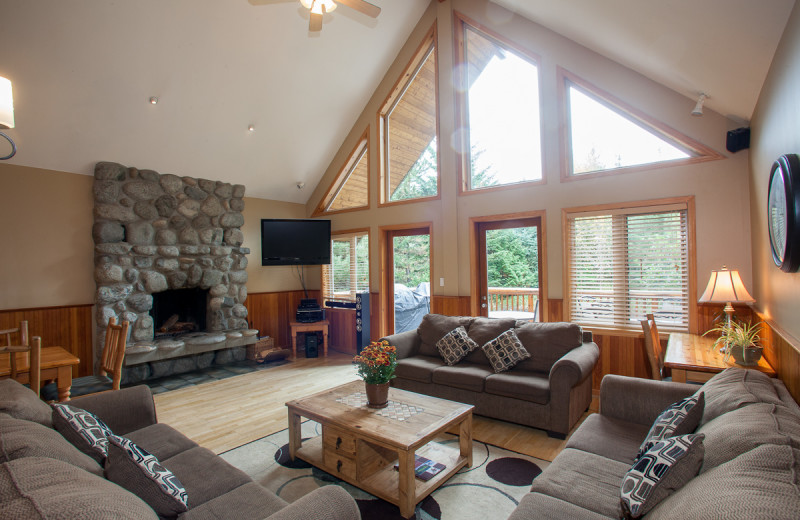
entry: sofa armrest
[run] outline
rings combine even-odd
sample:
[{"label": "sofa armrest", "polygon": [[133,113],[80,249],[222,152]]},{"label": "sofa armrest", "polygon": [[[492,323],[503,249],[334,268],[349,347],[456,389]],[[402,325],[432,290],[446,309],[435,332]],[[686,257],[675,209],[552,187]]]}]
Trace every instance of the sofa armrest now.
[{"label": "sofa armrest", "polygon": [[420,338],[416,330],[410,330],[381,338],[381,340],[387,340],[389,343],[397,348],[397,359],[403,359],[414,355],[418,352],[420,344]]},{"label": "sofa armrest", "polygon": [[660,381],[608,374],[604,377],[601,383],[600,396],[600,413],[605,416],[629,422],[645,425],[651,425],[659,414],[671,404],[691,395],[701,387],[697,385]]},{"label": "sofa armrest", "polygon": [[115,434],[123,435],[156,423],[157,422],[155,406],[151,390],[147,385],[140,385],[133,387],[125,388],[114,391],[108,391],[79,397],[69,400],[69,404],[93,413],[103,420]]},{"label": "sofa armrest", "polygon": [[600,352],[598,347],[594,342],[589,342],[571,350],[559,359],[551,368],[549,377],[551,388],[556,384],[565,388],[571,388],[591,375],[599,359]]},{"label": "sofa armrest", "polygon": [[315,518],[330,520],[359,520],[361,516],[356,502],[342,487],[335,485],[328,485],[316,489],[268,517],[267,520],[304,520]]}]

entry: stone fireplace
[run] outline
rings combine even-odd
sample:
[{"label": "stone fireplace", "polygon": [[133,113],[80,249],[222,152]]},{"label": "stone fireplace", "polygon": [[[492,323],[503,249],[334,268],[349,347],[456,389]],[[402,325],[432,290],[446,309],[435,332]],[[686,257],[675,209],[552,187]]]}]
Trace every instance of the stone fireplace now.
[{"label": "stone fireplace", "polygon": [[96,300],[97,359],[101,350],[106,326],[110,317],[131,322],[131,334],[126,352],[126,380],[131,382],[194,369],[214,363],[244,358],[244,345],[256,342],[257,331],[248,329],[246,300],[247,262],[248,248],[243,247],[244,186],[142,170],[108,162],[96,163],[94,186],[94,224]]}]

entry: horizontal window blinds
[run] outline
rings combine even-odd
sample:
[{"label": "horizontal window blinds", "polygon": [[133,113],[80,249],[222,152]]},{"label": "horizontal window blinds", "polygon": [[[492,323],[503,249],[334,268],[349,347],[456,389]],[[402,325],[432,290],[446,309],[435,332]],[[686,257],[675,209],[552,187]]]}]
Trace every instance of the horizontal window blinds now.
[{"label": "horizontal window blinds", "polygon": [[689,277],[688,212],[684,204],[675,208],[646,211],[642,207],[587,214],[577,213],[567,215],[568,239],[568,305],[570,320],[581,324],[628,329],[639,329],[646,314],[653,313],[661,329],[687,331],[689,326]]},{"label": "horizontal window blinds", "polygon": [[338,300],[355,301],[356,293],[369,291],[369,251],[368,232],[364,232],[333,235],[331,242],[332,253],[331,258],[331,264],[322,266],[322,294],[323,300]]}]

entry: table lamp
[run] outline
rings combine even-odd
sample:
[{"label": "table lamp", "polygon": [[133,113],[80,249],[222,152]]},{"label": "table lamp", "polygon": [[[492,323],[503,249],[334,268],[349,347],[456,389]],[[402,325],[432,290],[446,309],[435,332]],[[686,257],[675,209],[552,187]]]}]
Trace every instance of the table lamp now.
[{"label": "table lamp", "polygon": [[737,270],[729,270],[724,265],[721,270],[713,270],[705,291],[699,300],[702,303],[725,303],[724,311],[727,316],[725,325],[729,326],[734,310],[732,303],[750,303],[755,301],[745,287]]}]

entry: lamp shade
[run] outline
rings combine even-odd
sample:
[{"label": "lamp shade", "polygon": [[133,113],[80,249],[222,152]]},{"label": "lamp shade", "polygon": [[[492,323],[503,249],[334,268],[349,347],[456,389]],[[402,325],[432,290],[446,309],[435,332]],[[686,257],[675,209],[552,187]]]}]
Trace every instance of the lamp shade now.
[{"label": "lamp shade", "polygon": [[728,270],[725,266],[720,270],[713,270],[705,291],[699,300],[700,302],[717,303],[747,303],[755,301],[745,287],[737,270]]},{"label": "lamp shade", "polygon": [[15,128],[14,118],[13,103],[12,86],[10,80],[0,76],[0,128]]}]

